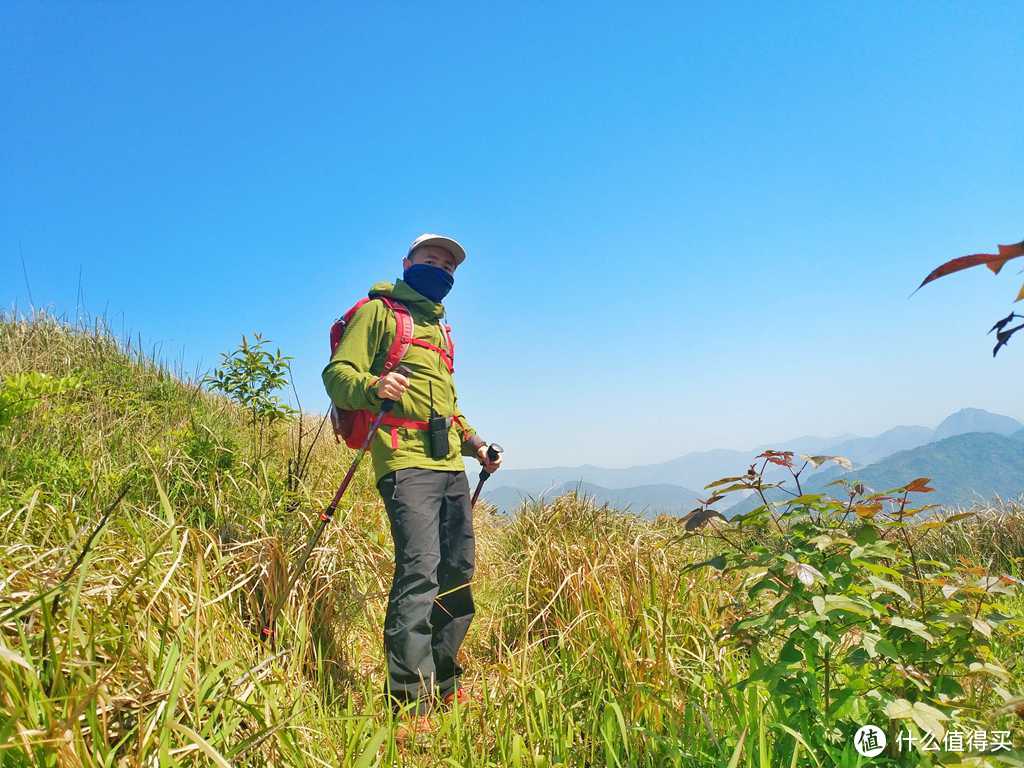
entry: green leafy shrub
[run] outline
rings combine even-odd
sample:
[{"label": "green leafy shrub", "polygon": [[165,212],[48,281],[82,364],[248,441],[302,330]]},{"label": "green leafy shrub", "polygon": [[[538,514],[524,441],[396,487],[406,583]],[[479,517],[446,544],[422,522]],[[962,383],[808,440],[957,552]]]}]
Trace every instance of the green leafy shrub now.
[{"label": "green leafy shrub", "polygon": [[220,433],[204,423],[198,423],[191,426],[185,434],[183,442],[183,452],[194,463],[201,474],[206,477],[212,477],[218,473],[228,471],[234,466],[237,447],[229,434]]},{"label": "green leafy shrub", "polygon": [[[1013,700],[1008,671],[997,662],[991,647],[997,635],[1017,632],[1021,620],[1008,618],[1001,604],[1015,595],[1021,580],[1006,574],[992,574],[976,563],[939,561],[922,556],[918,543],[930,532],[969,517],[971,513],[920,521],[919,516],[931,507],[910,507],[910,495],[932,491],[925,477],[884,493],[872,493],[858,484],[848,484],[846,500],[800,492],[800,472],[837,457],[805,457],[804,465],[796,471],[791,452],[768,451],[741,477],[726,478],[708,486],[715,494],[685,519],[688,532],[720,541],[722,553],[693,567],[711,567],[743,577],[741,593],[733,607],[735,615],[718,638],[721,643],[749,654],[749,675],[737,684],[741,690],[755,685],[766,690],[781,720],[817,754],[828,754],[839,763],[857,724],[888,722],[893,751],[900,728],[941,741],[949,725],[990,725],[998,708]],[[727,522],[711,506],[737,490],[758,493],[764,504]],[[763,482],[764,469],[771,463],[789,469],[797,489],[785,503],[768,503],[764,491],[783,484]]]},{"label": "green leafy shrub", "polygon": [[273,354],[265,348],[269,342],[257,333],[252,344],[243,334],[240,346],[230,353],[222,353],[222,365],[203,380],[214,390],[223,393],[244,409],[247,415],[254,459],[258,461],[264,457],[268,435],[277,423],[293,415],[295,410],[283,403],[275,393],[288,385],[289,363],[291,358],[283,355],[278,348]]},{"label": "green leafy shrub", "polygon": [[8,426],[16,419],[34,410],[45,398],[73,390],[80,386],[80,381],[76,376],[55,377],[36,371],[18,373],[5,377],[0,384],[0,429]]}]

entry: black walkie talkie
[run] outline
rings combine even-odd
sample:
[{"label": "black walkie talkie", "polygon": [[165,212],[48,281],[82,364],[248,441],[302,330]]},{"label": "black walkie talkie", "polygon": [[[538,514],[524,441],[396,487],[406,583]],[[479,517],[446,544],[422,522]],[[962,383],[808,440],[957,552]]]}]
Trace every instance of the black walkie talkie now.
[{"label": "black walkie talkie", "polygon": [[445,417],[437,414],[434,408],[432,382],[428,382],[430,402],[430,417],[428,423],[428,431],[431,457],[435,459],[442,459],[447,458],[449,451],[449,420]]}]

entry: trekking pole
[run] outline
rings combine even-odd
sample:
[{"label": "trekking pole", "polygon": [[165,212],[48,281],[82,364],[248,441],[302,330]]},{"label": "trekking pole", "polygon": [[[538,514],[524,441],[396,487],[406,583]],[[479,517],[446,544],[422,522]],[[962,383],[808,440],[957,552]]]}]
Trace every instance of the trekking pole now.
[{"label": "trekking pole", "polygon": [[[491,474],[484,468],[482,468],[479,477],[478,483],[471,499],[471,508],[475,506],[484,484]],[[488,446],[487,453],[487,458],[492,462],[497,460],[503,452],[503,448],[499,445],[493,443]]]},{"label": "trekking pole", "polygon": [[[369,427],[367,434],[350,467],[329,504],[319,515],[320,522],[307,544],[287,584],[284,592],[273,604],[261,632],[262,638],[272,640],[274,635],[274,625],[278,614],[302,572],[312,552],[327,526],[332,520],[338,504],[348,487],[373,437],[387,413],[391,411],[397,401],[384,399],[381,404],[381,408]],[[393,371],[408,378],[412,375],[410,370],[403,365],[399,365]]]}]

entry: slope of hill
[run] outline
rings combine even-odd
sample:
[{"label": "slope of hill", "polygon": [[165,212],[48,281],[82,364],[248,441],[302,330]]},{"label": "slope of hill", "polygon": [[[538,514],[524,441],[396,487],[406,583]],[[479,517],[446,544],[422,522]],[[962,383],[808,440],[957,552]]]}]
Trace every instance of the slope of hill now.
[{"label": "slope of hill", "polygon": [[848,458],[856,465],[865,465],[873,463],[898,451],[911,449],[930,442],[933,438],[934,430],[928,427],[916,426],[897,426],[873,437],[860,437],[840,442],[828,448],[827,453]]},{"label": "slope of hill", "polygon": [[483,497],[503,512],[513,512],[526,501],[548,501],[570,492],[592,500],[598,504],[606,504],[620,510],[628,511],[646,517],[653,518],[659,514],[680,515],[687,513],[696,506],[699,495],[694,491],[674,484],[656,484],[617,489],[613,489],[586,482],[566,482],[537,495],[526,494],[514,488],[502,487],[484,493]]},{"label": "slope of hill", "polygon": [[[967,505],[979,501],[988,501],[994,497],[1015,498],[1024,493],[1024,441],[992,433],[968,433],[954,436],[913,449],[896,453],[874,464],[848,472],[813,478],[804,485],[805,492],[819,492],[827,488],[827,483],[837,479],[860,480],[875,491],[882,491],[900,486],[917,477],[929,477],[936,492],[928,494],[927,502],[944,505]],[[729,508],[728,514],[733,515],[752,510],[759,502],[750,497]],[[786,495],[775,491],[768,498],[780,501]]]},{"label": "slope of hill", "polygon": [[936,492],[928,495],[928,503],[947,505],[967,505],[979,501],[988,501],[995,497],[1014,498],[1024,492],[1024,444],[1003,435],[988,433],[966,433],[940,440],[917,449],[897,453],[875,464],[845,475],[847,479],[857,479],[878,490],[900,486],[907,482],[907,478],[930,477]]},{"label": "slope of hill", "polygon": [[993,433],[1003,435],[1008,435],[1021,430],[1023,425],[1015,419],[976,408],[964,408],[950,415],[939,424],[932,439],[936,441],[957,435],[969,433]]}]

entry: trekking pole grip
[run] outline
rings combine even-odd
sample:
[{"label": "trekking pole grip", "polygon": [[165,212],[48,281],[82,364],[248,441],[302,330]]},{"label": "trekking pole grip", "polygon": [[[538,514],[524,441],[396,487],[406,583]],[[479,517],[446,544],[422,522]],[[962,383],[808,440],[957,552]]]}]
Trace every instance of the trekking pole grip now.
[{"label": "trekking pole grip", "polygon": [[[487,459],[492,462],[497,461],[503,452],[503,448],[499,445],[495,443],[491,443],[488,447],[486,454]],[[481,480],[485,480],[490,477],[490,473],[483,467],[479,476]]]},{"label": "trekking pole grip", "polygon": [[[393,409],[397,402],[396,400],[383,399],[382,401],[380,410],[385,413],[389,412]],[[393,372],[408,378],[412,378],[412,371],[404,365],[397,365]]]},{"label": "trekking pole grip", "polygon": [[[470,508],[475,506],[485,482],[491,475],[484,466],[482,467],[479,475],[479,479],[475,490],[471,498]],[[486,453],[486,457],[489,461],[493,462],[497,460],[503,452],[502,446],[493,443],[488,446]]]}]

